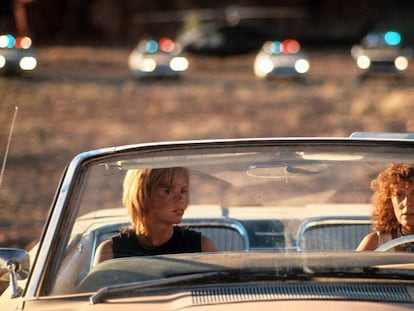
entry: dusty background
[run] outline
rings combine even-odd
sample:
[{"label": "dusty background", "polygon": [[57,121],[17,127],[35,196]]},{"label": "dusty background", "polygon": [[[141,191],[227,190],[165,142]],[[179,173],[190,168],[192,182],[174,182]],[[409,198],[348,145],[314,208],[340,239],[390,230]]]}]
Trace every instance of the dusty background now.
[{"label": "dusty background", "polygon": [[180,80],[140,81],[132,79],[126,64],[129,48],[103,48],[82,46],[37,48],[39,68],[32,78],[0,77],[0,159],[3,160],[15,107],[18,111],[7,162],[0,190],[0,246],[27,247],[38,238],[64,166],[79,152],[102,147],[143,142],[190,139],[284,136],[347,136],[354,131],[414,131],[414,70],[412,65],[405,80],[375,78],[362,83],[357,77],[348,47],[308,50],[312,68],[305,83],[290,81],[260,81],[254,77],[252,69],[254,54],[221,58],[191,55],[191,68],[187,76]]}]

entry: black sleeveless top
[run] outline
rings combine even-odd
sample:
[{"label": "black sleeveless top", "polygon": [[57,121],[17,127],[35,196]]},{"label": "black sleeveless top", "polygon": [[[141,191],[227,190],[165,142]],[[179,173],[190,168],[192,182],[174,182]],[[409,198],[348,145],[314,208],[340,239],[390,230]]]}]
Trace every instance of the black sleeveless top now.
[{"label": "black sleeveless top", "polygon": [[201,252],[201,233],[189,229],[184,227],[175,226],[173,234],[170,240],[163,244],[152,248],[146,247],[140,244],[137,238],[136,232],[132,229],[123,230],[116,236],[112,238],[112,244],[113,258],[117,258],[133,256],[146,256],[167,254],[184,253]]}]

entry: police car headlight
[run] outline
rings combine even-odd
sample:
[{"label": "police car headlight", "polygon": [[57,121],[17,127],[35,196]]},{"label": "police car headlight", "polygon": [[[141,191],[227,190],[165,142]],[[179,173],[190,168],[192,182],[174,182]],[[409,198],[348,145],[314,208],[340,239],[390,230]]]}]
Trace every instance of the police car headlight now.
[{"label": "police car headlight", "polygon": [[394,64],[397,70],[402,71],[406,70],[408,67],[408,60],[407,58],[403,56],[399,56],[394,60]]},{"label": "police car headlight", "polygon": [[263,77],[273,71],[274,67],[273,63],[271,60],[267,59],[263,59],[261,60],[256,62],[255,65],[254,70],[256,75],[260,77]]},{"label": "police car headlight", "polygon": [[371,61],[369,57],[365,55],[362,55],[357,58],[357,66],[361,69],[368,69],[370,67],[371,63]]},{"label": "police car headlight", "polygon": [[0,55],[0,68],[3,68],[6,64],[6,60],[4,56],[2,55]]},{"label": "police car headlight", "polygon": [[310,67],[310,66],[309,62],[305,59],[300,59],[296,61],[294,66],[297,73],[303,74],[309,71]]},{"label": "police car headlight", "polygon": [[189,64],[188,60],[184,57],[175,57],[171,59],[170,64],[169,64],[171,69],[174,71],[185,71],[188,69],[189,65]]},{"label": "police car headlight", "polygon": [[35,57],[29,56],[25,56],[20,60],[19,65],[22,70],[28,71],[33,70],[35,69],[37,65],[37,61]]},{"label": "police car headlight", "polygon": [[147,59],[143,59],[139,66],[141,71],[146,72],[152,72],[156,69],[157,65],[155,60],[153,59],[149,59],[149,58]]}]

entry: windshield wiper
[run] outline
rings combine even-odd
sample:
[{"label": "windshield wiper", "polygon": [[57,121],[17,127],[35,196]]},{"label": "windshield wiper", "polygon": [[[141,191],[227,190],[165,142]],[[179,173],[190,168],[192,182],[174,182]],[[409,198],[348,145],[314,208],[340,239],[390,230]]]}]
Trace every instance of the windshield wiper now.
[{"label": "windshield wiper", "polygon": [[223,274],[223,271],[214,271],[212,272],[206,272],[198,273],[187,275],[183,275],[166,278],[138,282],[108,286],[104,287],[100,289],[93,295],[89,299],[91,304],[95,304],[99,303],[103,301],[110,296],[151,287],[169,285],[185,281],[191,281],[199,279],[202,279]]},{"label": "windshield wiper", "polygon": [[383,266],[381,266],[366,268],[364,270],[365,275],[366,275],[378,278],[399,279],[410,280],[414,280],[414,271],[410,269],[404,269],[404,267],[399,267],[395,266],[387,267],[387,265]]},{"label": "windshield wiper", "polygon": [[158,286],[164,286],[182,282],[186,282],[198,280],[202,280],[206,282],[209,278],[216,282],[217,279],[235,282],[240,282],[251,281],[253,277],[256,280],[298,280],[309,280],[313,278],[312,274],[305,272],[301,269],[264,269],[250,269],[244,270],[234,269],[214,271],[210,271],[174,276],[159,279],[107,286],[100,289],[93,295],[89,299],[92,304],[100,303],[110,296],[114,296],[126,293]]}]

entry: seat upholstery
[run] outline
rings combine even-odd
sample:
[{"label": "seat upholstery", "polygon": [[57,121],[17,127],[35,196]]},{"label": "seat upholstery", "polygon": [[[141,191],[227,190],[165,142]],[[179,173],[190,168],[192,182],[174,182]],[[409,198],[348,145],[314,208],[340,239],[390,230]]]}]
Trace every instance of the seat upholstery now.
[{"label": "seat upholstery", "polygon": [[355,250],[365,235],[372,231],[372,227],[371,220],[367,217],[358,216],[352,217],[326,217],[311,218],[303,222],[298,229],[296,244],[297,250],[302,251],[312,251]]}]

